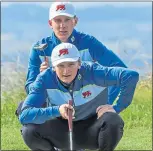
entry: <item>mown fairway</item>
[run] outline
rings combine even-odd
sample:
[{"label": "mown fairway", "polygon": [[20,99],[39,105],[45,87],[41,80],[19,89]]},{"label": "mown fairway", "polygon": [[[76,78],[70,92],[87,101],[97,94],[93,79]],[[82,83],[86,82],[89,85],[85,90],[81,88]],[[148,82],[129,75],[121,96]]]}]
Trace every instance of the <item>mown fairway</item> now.
[{"label": "mown fairway", "polygon": [[[125,122],[124,135],[122,139],[116,149],[117,150],[152,150],[152,83],[151,78],[146,81],[141,81],[137,87],[137,88],[132,104],[123,112],[121,114]],[[21,126],[16,118],[14,113],[17,106],[17,102],[24,99],[25,95],[24,90],[20,89],[12,89],[12,91],[5,93],[3,92],[1,96],[2,101],[1,104],[1,149],[4,150],[28,150],[21,137],[20,132],[20,128]]]}]

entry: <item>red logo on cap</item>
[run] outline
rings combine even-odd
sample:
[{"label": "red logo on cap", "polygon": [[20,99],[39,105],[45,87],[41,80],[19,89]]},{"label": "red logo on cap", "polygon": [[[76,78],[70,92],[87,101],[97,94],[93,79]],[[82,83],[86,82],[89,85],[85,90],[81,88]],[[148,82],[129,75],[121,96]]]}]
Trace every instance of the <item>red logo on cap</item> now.
[{"label": "red logo on cap", "polygon": [[61,49],[59,52],[59,56],[64,55],[69,53],[68,50],[69,49]]},{"label": "red logo on cap", "polygon": [[82,92],[83,98],[85,98],[91,95],[91,92],[89,91],[87,91],[83,93]]},{"label": "red logo on cap", "polygon": [[57,5],[56,7],[56,11],[61,10],[65,10],[65,5]]}]

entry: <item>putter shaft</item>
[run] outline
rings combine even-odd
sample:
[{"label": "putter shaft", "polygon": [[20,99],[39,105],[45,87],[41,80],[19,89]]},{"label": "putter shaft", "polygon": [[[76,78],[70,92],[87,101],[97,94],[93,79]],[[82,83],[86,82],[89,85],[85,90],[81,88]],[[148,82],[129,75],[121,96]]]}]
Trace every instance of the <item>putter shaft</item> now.
[{"label": "putter shaft", "polygon": [[71,151],[73,150],[73,134],[71,130],[69,133],[70,148]]},{"label": "putter shaft", "polygon": [[[73,149],[73,128],[72,117],[73,111],[69,109],[68,112],[68,120],[69,132],[69,136],[70,150],[72,151]],[[71,105],[73,104],[73,103],[71,99],[68,103]]]}]

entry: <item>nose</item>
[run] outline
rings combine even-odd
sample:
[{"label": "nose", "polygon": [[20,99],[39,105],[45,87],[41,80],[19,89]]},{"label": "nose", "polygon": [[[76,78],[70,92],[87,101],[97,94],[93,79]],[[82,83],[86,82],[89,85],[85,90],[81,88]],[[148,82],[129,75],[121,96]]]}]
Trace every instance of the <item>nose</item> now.
[{"label": "nose", "polygon": [[66,26],[67,25],[63,22],[60,23],[60,28],[65,28]]},{"label": "nose", "polygon": [[69,68],[67,66],[65,69],[64,67],[63,74],[66,75],[67,75],[69,71]]}]

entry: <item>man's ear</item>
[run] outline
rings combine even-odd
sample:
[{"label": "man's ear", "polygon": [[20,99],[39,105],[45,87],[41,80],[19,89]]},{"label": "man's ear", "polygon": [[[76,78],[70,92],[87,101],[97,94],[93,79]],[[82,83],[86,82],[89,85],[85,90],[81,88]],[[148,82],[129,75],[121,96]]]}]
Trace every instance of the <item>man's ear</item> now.
[{"label": "man's ear", "polygon": [[78,17],[75,16],[74,19],[74,26],[76,26],[78,22]]},{"label": "man's ear", "polygon": [[79,67],[77,68],[80,69],[81,67],[81,60],[79,58],[78,63]]},{"label": "man's ear", "polygon": [[52,67],[52,70],[55,71],[55,67]]},{"label": "man's ear", "polygon": [[50,20],[48,20],[48,23],[51,28],[52,26],[52,21]]}]

